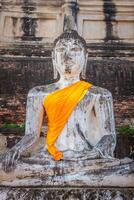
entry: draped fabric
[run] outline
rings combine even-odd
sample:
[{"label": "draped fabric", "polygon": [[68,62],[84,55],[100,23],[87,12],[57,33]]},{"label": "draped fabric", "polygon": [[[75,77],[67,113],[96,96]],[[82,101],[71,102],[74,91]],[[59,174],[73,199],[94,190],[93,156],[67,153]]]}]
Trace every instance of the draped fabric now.
[{"label": "draped fabric", "polygon": [[84,81],[79,81],[67,87],[56,91],[48,95],[45,99],[43,103],[45,108],[48,119],[48,127],[46,139],[47,148],[49,152],[53,157],[55,160],[59,160],[63,157],[62,152],[61,152],[56,148],[54,144],[57,139],[59,135],[63,129],[69,117],[76,106],[80,100],[84,97],[88,90],[88,89],[93,85],[89,83]]}]

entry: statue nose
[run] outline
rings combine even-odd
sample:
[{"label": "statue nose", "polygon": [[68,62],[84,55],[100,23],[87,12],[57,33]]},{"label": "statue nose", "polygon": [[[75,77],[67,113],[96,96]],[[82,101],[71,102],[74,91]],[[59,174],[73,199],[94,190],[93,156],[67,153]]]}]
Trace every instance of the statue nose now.
[{"label": "statue nose", "polygon": [[70,54],[69,50],[68,52],[67,50],[64,55],[64,57],[65,61],[71,59]]}]

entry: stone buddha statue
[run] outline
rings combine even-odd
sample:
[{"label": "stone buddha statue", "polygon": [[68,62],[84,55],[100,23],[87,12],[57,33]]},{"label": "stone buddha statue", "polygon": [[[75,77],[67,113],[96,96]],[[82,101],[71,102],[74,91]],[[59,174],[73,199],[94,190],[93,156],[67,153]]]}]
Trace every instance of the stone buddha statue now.
[{"label": "stone buddha statue", "polygon": [[[106,89],[98,87],[84,81],[86,74],[86,65],[88,57],[85,40],[78,35],[77,31],[73,30],[69,30],[62,33],[54,42],[54,48],[52,53],[52,57],[54,72],[54,76],[56,79],[58,72],[60,76],[58,81],[48,85],[44,85],[35,87],[29,91],[27,99],[26,116],[26,128],[24,137],[12,148],[3,156],[2,163],[2,167],[5,172],[10,172],[16,168],[17,162],[24,150],[25,150],[35,143],[40,136],[40,134],[44,116],[48,114],[45,106],[45,102],[48,97],[50,115],[52,115],[53,108],[54,104],[57,108],[56,113],[59,109],[58,104],[62,103],[64,104],[54,122],[57,127],[61,126],[60,130],[53,141],[53,149],[49,148],[49,141],[45,140],[45,145],[36,156],[37,159],[42,153],[44,162],[47,161],[51,167],[51,163],[62,163],[83,161],[104,158],[108,159],[112,158],[116,143],[115,129],[112,97],[111,93]],[[68,112],[67,102],[71,95],[74,95],[80,91],[79,87],[74,89],[74,92],[69,92],[72,94],[68,94],[67,100],[63,103],[63,100],[66,95],[65,90],[79,84],[86,85],[86,89],[83,89],[80,96],[70,112],[62,124],[56,119],[60,117],[61,122],[64,118],[63,114]],[[57,103],[53,104],[54,98],[53,94],[63,91]],[[52,158],[54,153],[60,156],[56,159]],[[52,143],[51,142],[52,136],[49,132],[50,148]],[[49,121],[50,116],[48,117],[48,130],[51,124]],[[74,97],[72,96],[70,101],[73,101]]]}]

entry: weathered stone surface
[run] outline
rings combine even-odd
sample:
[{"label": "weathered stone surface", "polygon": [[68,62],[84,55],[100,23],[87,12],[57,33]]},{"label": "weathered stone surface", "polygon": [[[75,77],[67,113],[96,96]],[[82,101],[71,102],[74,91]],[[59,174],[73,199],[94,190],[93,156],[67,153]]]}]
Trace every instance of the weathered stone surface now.
[{"label": "weathered stone surface", "polygon": [[[8,57],[3,59],[1,63],[0,73],[1,83],[1,96],[0,100],[1,104],[0,115],[0,123],[24,123],[25,119],[25,113],[26,99],[28,90],[37,85],[41,85],[51,83],[57,80],[53,80],[53,71],[52,62],[51,58],[39,58],[41,59],[33,58],[18,58],[16,57],[12,59]],[[96,85],[109,89],[112,93],[115,100],[114,103],[115,115],[116,125],[127,124],[134,125],[133,106],[133,93],[134,89],[133,84],[133,71],[134,69],[133,65],[133,61],[129,61],[120,59],[113,59],[97,60],[89,58],[87,68],[86,76],[88,81]]]},{"label": "weathered stone surface", "polygon": [[[120,158],[129,157],[133,159],[134,157],[134,153],[133,155],[134,149],[134,137],[130,136],[122,135],[118,135],[117,133],[117,144],[114,153],[115,158]],[[24,135],[24,131],[18,130],[4,129],[0,129],[1,134],[0,135],[0,154],[1,154],[5,153],[8,149],[13,147],[15,144],[21,140],[23,135]],[[44,133],[46,133],[47,128],[48,127],[44,126],[41,134],[41,138],[29,149],[24,153],[25,156],[29,156],[34,155],[32,154],[36,152],[42,147],[40,146],[44,146],[44,138],[46,135],[44,137]],[[125,140],[125,144],[124,142]]]},{"label": "weathered stone surface", "polygon": [[[86,40],[88,44],[88,48],[89,58],[87,72],[87,80],[95,84],[106,88],[110,90],[114,96],[114,98],[121,97],[117,104],[125,98],[126,103],[129,95],[133,95],[133,68],[134,48],[133,43],[134,39],[133,35],[133,7],[134,5],[132,1],[104,1],[100,0],[96,1],[81,0],[77,1],[47,0],[44,1],[40,0],[38,2],[33,0],[27,2],[25,1],[0,1],[0,7],[1,11],[0,18],[0,56],[0,75],[1,83],[0,90],[2,97],[1,123],[24,123],[25,103],[26,95],[31,88],[37,85],[47,84],[53,82],[53,71],[51,59],[52,42],[63,30],[64,22],[63,21],[64,15],[72,14],[78,27],[78,31]],[[125,112],[125,120],[120,114],[121,105],[120,108],[116,110],[115,114],[119,116],[116,119],[117,124],[127,123],[133,125],[133,119],[132,115],[133,111],[126,108]],[[9,94],[14,95],[14,97],[9,96]],[[16,101],[17,105],[13,102]],[[127,112],[129,116],[126,115]]]},{"label": "weathered stone surface", "polygon": [[[64,37],[60,36],[57,41],[54,50],[53,57],[54,69],[60,73],[60,80],[53,84],[35,87],[28,93],[27,106],[26,127],[25,134],[21,141],[8,151],[5,155],[1,156],[2,162],[0,177],[2,187],[3,186],[35,187],[45,186],[75,186],[104,187],[113,186],[128,187],[133,186],[133,170],[134,162],[128,158],[120,160],[113,158],[113,153],[115,148],[116,142],[114,118],[113,110],[112,97],[111,93],[107,90],[103,88],[93,86],[83,81],[79,81],[80,72],[84,78],[87,58],[87,54],[85,46],[85,41],[74,31],[63,34]],[[55,142],[56,147],[62,152],[60,159],[56,160],[49,148],[52,143],[44,142],[48,145],[48,149],[44,146],[36,153],[29,157],[22,157],[22,153],[37,141],[41,128],[44,112],[44,98],[53,92],[58,89],[63,89],[71,84],[76,89],[77,84],[86,84],[88,90],[86,94],[83,98],[77,105],[67,120],[66,124],[62,130],[60,135]],[[46,112],[49,119],[48,108],[45,103]],[[49,120],[48,128],[51,128],[51,120]],[[64,100],[61,108],[64,109],[65,102]],[[61,110],[56,110],[56,114],[62,111]],[[56,148],[55,149],[56,153],[60,153]],[[57,125],[60,125],[61,121],[58,121]],[[62,102],[56,101],[57,104]],[[104,197],[108,197],[106,193]]]},{"label": "weathered stone surface", "polygon": [[[84,160],[88,160],[102,158],[112,158],[116,143],[116,137],[113,108],[113,101],[111,93],[107,90],[103,88],[94,86],[88,82],[80,81],[80,73],[84,79],[85,78],[86,72],[86,67],[88,55],[86,47],[86,43],[84,39],[78,35],[77,31],[73,29],[74,22],[67,16],[66,21],[67,25],[66,27],[66,31],[61,34],[54,42],[53,57],[52,62],[53,60],[54,75],[56,80],[58,72],[61,78],[53,84],[38,86],[31,89],[28,93],[26,111],[26,125],[24,137],[2,157],[2,169],[6,172],[13,171],[16,164],[16,162],[25,150],[35,143],[40,135],[43,119],[45,115],[49,118],[47,136],[52,138],[53,130],[51,133],[51,125],[54,129],[53,124],[57,127],[57,132],[54,134],[58,134],[54,140],[55,148],[47,137],[44,150],[47,148],[54,160],[58,160],[63,159],[63,166],[64,164],[64,160],[75,161],[80,159]],[[54,102],[53,96],[48,95],[58,90],[62,93]],[[80,95],[80,97],[86,88],[86,92],[80,102],[79,99],[74,102],[74,95]],[[53,120],[56,120],[51,122],[51,117],[52,109],[51,105],[53,105]],[[53,163],[52,161],[48,164],[53,172]],[[47,99],[51,96],[52,103],[49,107],[50,100]],[[66,113],[66,106],[69,109]],[[75,103],[73,108],[71,103]],[[50,151],[54,148],[54,153]],[[57,159],[56,155],[61,155]],[[63,125],[62,119],[65,120]],[[84,163],[84,167],[88,164]],[[63,117],[60,115],[64,113]]]},{"label": "weathered stone surface", "polygon": [[133,172],[134,162],[129,158],[118,160],[120,159],[114,159],[110,160],[105,159],[91,160],[85,160],[84,157],[78,159],[74,161],[66,160],[57,161],[52,160],[46,152],[43,151],[30,158],[22,158],[22,161],[18,161],[17,167],[14,171],[9,173],[5,173],[0,167],[0,185],[7,186],[23,186],[27,187],[32,186],[56,186],[60,185],[61,186],[76,186],[105,187],[111,186],[116,187],[134,187],[134,183],[133,181],[134,177]]},{"label": "weathered stone surface", "polygon": [[4,153],[6,151],[7,147],[7,139],[4,135],[0,135],[0,151],[1,153],[0,154]]},{"label": "weathered stone surface", "polygon": [[0,37],[2,41],[9,42],[19,42],[23,43],[23,41],[39,41],[51,42],[56,36],[62,32],[64,23],[63,22],[64,15],[71,14],[73,15],[78,24],[78,32],[89,42],[99,42],[113,40],[120,40],[124,42],[133,42],[133,9],[134,5],[132,1],[104,1],[100,0],[96,1],[80,0],[79,1],[73,0],[64,1],[60,0],[52,1],[45,0],[45,1],[40,0],[37,2],[33,0],[29,2],[23,1],[11,1],[7,0],[5,1],[1,1],[1,22]]},{"label": "weathered stone surface", "polygon": [[134,159],[134,137],[132,136],[120,134],[117,134],[117,142],[114,154],[116,158],[117,158],[132,157],[130,158]]},{"label": "weathered stone surface", "polygon": [[26,95],[24,94],[10,95],[12,94],[7,94],[5,95],[1,95],[0,102],[1,106],[0,111],[0,124],[6,124],[4,123],[11,124],[13,123],[18,124],[24,124],[25,122],[25,116],[26,100]]},{"label": "weathered stone surface", "polygon": [[[5,108],[5,118],[3,115],[3,122],[14,121],[20,122],[24,120],[20,116],[24,111],[24,107],[23,100],[29,89],[36,85],[47,84],[53,82],[53,72],[50,53],[51,47],[47,42],[51,43],[58,33],[62,32],[63,24],[63,18],[64,14],[72,13],[75,19],[78,23],[78,30],[81,35],[85,37],[86,41],[91,45],[88,49],[89,55],[89,59],[87,71],[87,80],[95,84],[109,89],[114,95],[115,99],[121,97],[122,102],[125,95],[125,103],[130,95],[133,95],[133,61],[132,63],[133,55],[132,49],[133,37],[133,19],[132,15],[133,3],[129,2],[101,1],[93,1],[81,0],[76,3],[76,1],[56,1],[43,1],[39,0],[38,2],[32,1],[28,2],[24,1],[19,2],[6,0],[1,2],[1,27],[0,35],[1,45],[2,77],[2,84],[1,88],[3,105],[7,104],[10,111]],[[23,159],[23,164],[20,162],[14,174],[6,174],[1,173],[5,180],[7,177],[7,185],[14,184],[14,180],[21,185],[28,183],[37,184],[40,188],[40,183],[46,186],[46,174],[50,175],[47,181],[48,186],[53,181],[53,185],[59,181],[66,185],[71,177],[73,186],[78,180],[78,186],[81,183],[89,186],[94,185],[98,186],[107,185],[120,186],[124,187],[133,186],[132,180],[133,176],[131,173],[133,164],[131,160],[126,159],[121,161],[115,160],[111,163],[105,160],[105,166],[103,162],[96,163],[86,160],[84,168],[81,160],[78,161],[75,168],[72,167],[72,174],[65,176],[64,172],[69,173],[68,166],[59,166],[55,163],[55,170],[49,170],[44,167],[46,158],[39,162],[39,156],[32,159]],[[89,198],[106,199],[129,199],[133,198],[130,193],[126,196],[125,191],[120,190],[112,192],[108,190],[99,191],[92,193],[86,191],[81,194],[77,189],[77,194],[73,192],[64,196],[56,197],[56,192],[50,193],[38,190],[30,192],[29,187],[25,191],[19,189],[15,193],[14,189],[6,188],[1,188],[2,194],[1,196],[4,200],[8,198],[15,199],[39,199],[47,198],[44,194],[49,193],[48,199],[52,198],[67,199],[84,199]],[[13,118],[13,112],[17,107],[17,115]],[[131,120],[133,126],[133,116],[126,112]],[[45,52],[43,49],[45,45],[41,46],[42,43],[46,44]],[[14,95],[14,101],[9,98]],[[77,180],[78,170],[80,175]],[[33,181],[33,176],[38,179]],[[9,194],[9,197],[6,196],[5,192]],[[88,161],[90,165],[86,168]],[[69,162],[70,166],[75,165]],[[33,45],[29,49],[29,44]],[[131,103],[133,98],[129,98]],[[124,111],[121,103],[120,107]],[[126,106],[124,110],[129,110]],[[118,120],[123,120],[121,116]],[[39,163],[35,163],[36,158]],[[18,99],[17,105],[14,104]],[[118,105],[119,100],[115,101]],[[10,94],[8,100],[6,98]],[[8,44],[11,44],[10,49]],[[89,179],[85,180],[87,176]],[[126,80],[128,84],[125,84]],[[19,97],[21,95],[21,101]],[[5,80],[7,81],[5,85]],[[82,168],[83,174],[81,172]]]},{"label": "weathered stone surface", "polygon": [[3,200],[51,200],[133,200],[134,196],[134,192],[133,188],[117,188],[119,187],[114,188],[110,187],[111,188],[101,188],[79,187],[73,187],[73,188],[68,186],[69,187],[49,187],[41,188],[43,187],[37,188],[16,188],[0,187],[0,198]]},{"label": "weathered stone surface", "polygon": [[114,111],[115,115],[116,125],[119,126],[126,124],[126,125],[128,124],[133,127],[134,125],[134,100],[133,95],[132,97],[121,99],[120,98],[115,100],[114,103]]},{"label": "weathered stone surface", "polygon": [[[53,72],[52,59],[50,58],[44,58],[40,59],[34,58],[24,58],[9,58],[4,59],[1,63],[1,69],[0,67],[1,75],[1,94],[16,94],[21,93],[26,94],[33,86],[48,84],[54,82],[53,76]],[[109,89],[113,94],[115,98],[120,97],[133,95],[134,88],[133,85],[133,78],[134,66],[133,68],[134,62],[126,60],[118,59],[113,59],[97,60],[89,58],[87,65],[87,72],[86,74],[87,80],[95,85]],[[127,80],[127,85],[126,83]]]}]

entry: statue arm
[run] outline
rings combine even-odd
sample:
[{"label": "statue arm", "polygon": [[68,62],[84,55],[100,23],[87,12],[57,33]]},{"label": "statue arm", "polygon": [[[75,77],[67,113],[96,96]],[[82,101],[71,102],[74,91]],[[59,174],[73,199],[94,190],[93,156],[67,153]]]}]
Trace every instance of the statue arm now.
[{"label": "statue arm", "polygon": [[113,100],[112,95],[108,90],[104,89],[103,88],[101,94],[98,94],[97,97],[95,104],[95,109],[99,126],[100,134],[102,134],[102,136],[99,142],[95,145],[95,149],[97,149],[100,151],[101,157],[113,157],[113,153],[115,148],[116,142],[116,136],[115,125],[113,107]]},{"label": "statue arm", "polygon": [[44,110],[42,102],[42,97],[37,95],[35,95],[30,91],[27,98],[26,115],[26,123],[25,134],[23,138],[13,147],[5,154],[3,156],[2,163],[2,167],[4,171],[9,172],[7,171],[12,171],[15,167],[16,166],[16,162],[19,158],[22,152],[28,148],[39,138],[42,124],[44,112]]},{"label": "statue arm", "polygon": [[26,123],[25,121],[26,126],[25,131],[25,135],[20,142],[15,145],[15,148],[18,149],[19,149],[20,153],[24,151],[26,149],[30,147],[40,136],[40,135],[42,124],[44,114],[44,110],[42,102],[42,96],[38,96],[31,93],[33,92],[29,92],[27,100],[26,113]]}]

